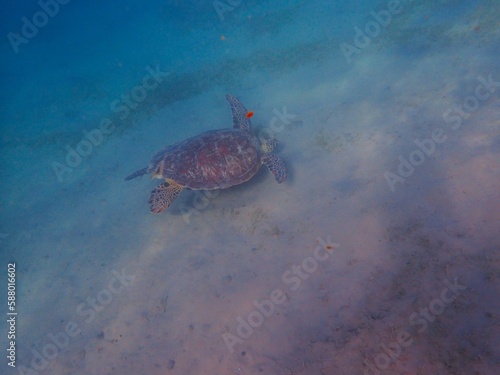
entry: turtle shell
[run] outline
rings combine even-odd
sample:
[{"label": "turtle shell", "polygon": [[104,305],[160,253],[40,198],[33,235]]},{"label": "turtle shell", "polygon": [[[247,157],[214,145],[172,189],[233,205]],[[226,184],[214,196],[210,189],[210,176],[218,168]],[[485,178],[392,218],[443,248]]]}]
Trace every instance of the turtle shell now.
[{"label": "turtle shell", "polygon": [[197,136],[190,138],[168,147],[154,155],[149,168],[154,173],[154,177],[170,179],[187,188],[208,190],[222,188],[226,188],[246,182],[256,174],[261,164],[260,153],[260,145],[258,141],[247,129],[225,129],[209,131]]}]

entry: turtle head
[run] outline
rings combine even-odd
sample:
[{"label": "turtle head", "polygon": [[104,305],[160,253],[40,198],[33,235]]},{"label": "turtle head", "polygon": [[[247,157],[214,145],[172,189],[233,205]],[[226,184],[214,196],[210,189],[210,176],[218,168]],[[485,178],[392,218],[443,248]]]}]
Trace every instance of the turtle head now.
[{"label": "turtle head", "polygon": [[261,146],[262,150],[267,153],[272,152],[273,150],[277,145],[277,143],[275,139],[273,138],[271,138],[262,143]]}]

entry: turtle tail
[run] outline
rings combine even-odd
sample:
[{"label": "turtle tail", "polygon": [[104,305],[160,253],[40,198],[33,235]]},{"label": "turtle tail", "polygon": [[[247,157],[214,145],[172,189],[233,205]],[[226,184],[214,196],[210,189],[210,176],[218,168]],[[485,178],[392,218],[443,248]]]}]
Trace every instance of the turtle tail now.
[{"label": "turtle tail", "polygon": [[125,180],[126,181],[130,180],[143,175],[147,173],[148,169],[147,167],[142,169],[141,169],[126,177]]}]

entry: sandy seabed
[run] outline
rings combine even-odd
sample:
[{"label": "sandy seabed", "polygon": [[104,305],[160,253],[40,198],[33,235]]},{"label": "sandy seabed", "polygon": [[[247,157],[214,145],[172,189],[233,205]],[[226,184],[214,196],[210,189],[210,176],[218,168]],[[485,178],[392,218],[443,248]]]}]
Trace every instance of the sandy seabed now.
[{"label": "sandy seabed", "polygon": [[[348,64],[338,48],[342,40],[287,47],[277,55],[285,56],[283,66],[258,54],[223,66],[225,74],[212,76],[214,68],[179,74],[173,71],[140,107],[118,125],[80,164],[58,181],[50,163],[64,160],[66,143],[75,146],[82,134],[59,141],[56,129],[43,131],[37,138],[4,132],[4,181],[2,262],[17,261],[19,314],[17,347],[18,373],[63,374],[454,374],[496,374],[500,365],[499,294],[499,115],[500,71],[498,65],[498,10],[483,8],[421,33],[410,33],[421,8],[403,15]],[[256,131],[272,128],[279,144],[277,151],[290,168],[287,182],[278,185],[264,167],[250,182],[209,196],[186,190],[165,214],[149,214],[146,200],[157,181],[144,178],[127,182],[122,178],[146,165],[151,155],[164,146],[205,130],[232,126],[230,112],[224,94],[233,93],[253,112]],[[75,85],[88,94],[80,102],[108,101],[95,96],[91,86]],[[110,115],[106,107],[87,112],[93,123]],[[70,104],[68,109],[51,108],[79,121]],[[422,50],[405,50],[406,43],[421,43]],[[141,82],[144,68],[133,82]],[[261,69],[248,70],[249,63]]]}]

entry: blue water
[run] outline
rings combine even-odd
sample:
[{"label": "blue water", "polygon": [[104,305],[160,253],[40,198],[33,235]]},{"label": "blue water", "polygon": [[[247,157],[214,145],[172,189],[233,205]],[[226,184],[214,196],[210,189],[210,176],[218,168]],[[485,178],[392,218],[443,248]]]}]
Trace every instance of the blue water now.
[{"label": "blue water", "polygon": [[[4,354],[0,374],[497,374],[499,365],[498,276],[500,107],[500,9],[498,1],[245,1],[92,1],[3,1],[0,26],[0,107],[1,181],[0,230],[3,318],[0,327],[0,341]],[[220,192],[184,191],[166,211],[156,216],[148,211],[149,192],[162,181],[145,178],[124,181],[125,176],[147,166],[153,154],[164,147],[209,130],[230,128],[233,122],[225,94],[235,95],[252,113],[253,133],[277,138],[276,152],[288,167],[288,180],[279,185],[263,165],[251,181]],[[16,325],[7,323],[8,263],[16,266]],[[329,235],[336,246],[324,245]]]}]

